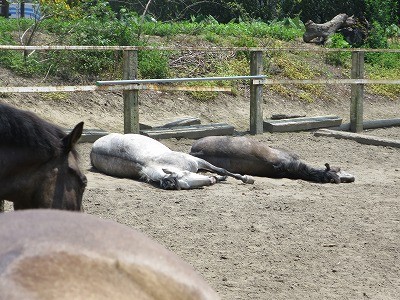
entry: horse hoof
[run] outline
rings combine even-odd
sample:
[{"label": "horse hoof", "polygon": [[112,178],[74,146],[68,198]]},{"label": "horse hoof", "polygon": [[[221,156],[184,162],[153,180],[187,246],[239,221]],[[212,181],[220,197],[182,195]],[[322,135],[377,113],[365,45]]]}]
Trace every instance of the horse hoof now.
[{"label": "horse hoof", "polygon": [[355,181],[355,176],[352,175],[346,172],[342,171],[338,172],[337,174],[339,177],[341,183],[351,183]]},{"label": "horse hoof", "polygon": [[217,175],[215,176],[211,176],[216,179],[216,182],[226,181],[228,176],[221,176]]},{"label": "horse hoof", "polygon": [[340,182],[343,183],[351,183],[355,181],[355,177],[353,176],[342,176],[344,177],[340,177]]},{"label": "horse hoof", "polygon": [[242,181],[245,183],[250,184],[254,184],[255,181],[253,177],[246,175],[244,175]]}]

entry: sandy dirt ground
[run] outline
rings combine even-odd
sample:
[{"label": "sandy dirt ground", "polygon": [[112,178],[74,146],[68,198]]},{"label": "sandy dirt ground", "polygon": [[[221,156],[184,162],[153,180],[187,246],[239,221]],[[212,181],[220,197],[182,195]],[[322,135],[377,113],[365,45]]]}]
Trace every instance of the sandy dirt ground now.
[{"label": "sandy dirt ground", "polygon": [[[254,185],[247,185],[230,178],[225,182],[199,190],[181,191],[163,191],[149,184],[126,179],[117,179],[91,171],[88,162],[84,166],[90,183],[83,199],[85,212],[122,223],[144,232],[190,263],[218,292],[223,299],[399,299],[400,295],[400,153],[399,149],[361,145],[356,142],[329,138],[316,138],[309,132],[292,134],[265,134],[255,137],[274,146],[293,148],[306,161],[316,166],[328,162],[341,167],[356,176],[356,182],[349,184],[316,184],[298,180],[257,178]],[[192,140],[163,140],[171,148],[182,151],[189,151]],[[82,143],[79,147],[84,162],[88,161],[91,145]],[[399,130],[392,128],[394,134],[399,134]]]},{"label": "sandy dirt ground", "polygon": [[[327,162],[355,175],[356,181],[350,184],[317,184],[298,180],[259,178],[251,186],[230,178],[225,182],[201,189],[186,191],[165,191],[144,182],[114,178],[98,173],[91,169],[89,157],[91,143],[78,144],[82,167],[89,180],[83,203],[85,213],[113,220],[144,232],[191,264],[224,299],[400,299],[400,149],[396,148],[362,145],[353,141],[314,136],[312,132],[266,133],[252,137],[272,146],[286,148],[296,153],[309,164],[322,167]],[[69,96],[56,95],[23,96],[14,95],[3,97],[1,101],[31,110],[62,126],[70,127],[84,119],[87,127],[122,132],[121,94],[93,94],[89,96],[77,93]],[[210,103],[197,103],[179,94],[149,93],[141,98],[141,117],[146,122],[157,122],[182,115],[200,117],[203,122],[229,122],[243,133],[248,127],[248,95],[246,90],[243,99],[218,99]],[[309,116],[335,114],[342,116],[345,122],[349,113],[347,100],[333,103],[315,103],[311,105],[270,97],[265,99],[264,116],[274,113],[305,113]],[[368,96],[365,103],[365,118],[382,118],[399,117],[400,111],[399,102],[380,100]],[[188,152],[193,141],[185,139],[169,139],[161,141],[173,150]],[[364,133],[400,140],[400,127],[372,130]]]}]

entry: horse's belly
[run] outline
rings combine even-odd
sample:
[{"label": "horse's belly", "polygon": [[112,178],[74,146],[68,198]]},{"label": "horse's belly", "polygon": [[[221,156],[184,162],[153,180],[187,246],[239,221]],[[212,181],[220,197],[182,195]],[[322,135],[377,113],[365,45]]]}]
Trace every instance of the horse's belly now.
[{"label": "horse's belly", "polygon": [[140,171],[142,170],[142,166],[136,162],[126,159],[122,157],[108,155],[103,153],[96,153],[95,151],[91,151],[91,162],[94,167],[99,171],[107,175],[124,178],[131,178],[136,179],[140,178]]},{"label": "horse's belly", "polygon": [[141,153],[135,147],[135,145],[126,140],[121,134],[111,134],[98,140],[93,144],[90,156],[92,165],[99,171],[105,174],[112,176],[136,179],[140,177],[140,173],[143,167],[144,162],[140,158]]}]

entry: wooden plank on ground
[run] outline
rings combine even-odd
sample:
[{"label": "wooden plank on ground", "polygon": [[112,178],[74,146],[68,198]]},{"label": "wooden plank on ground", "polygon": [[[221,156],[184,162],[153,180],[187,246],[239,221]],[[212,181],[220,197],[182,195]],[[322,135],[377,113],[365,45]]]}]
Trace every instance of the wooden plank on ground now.
[{"label": "wooden plank on ground", "polygon": [[332,115],[327,116],[305,117],[284,119],[276,120],[272,120],[272,119],[264,121],[264,131],[275,132],[284,132],[301,131],[321,128],[325,127],[329,127],[340,126],[341,122],[342,122],[342,118]]},{"label": "wooden plank on ground", "polygon": [[212,124],[196,125],[186,126],[182,126],[170,128],[155,128],[147,130],[141,130],[141,134],[157,139],[176,138],[185,138],[196,139],[201,138],[206,136],[217,135],[232,135],[234,131],[234,126],[224,123],[214,123]]},{"label": "wooden plank on ground", "polygon": [[[140,133],[147,136],[160,139],[167,138],[190,138],[195,139],[207,136],[214,135],[232,135],[234,131],[234,126],[224,123],[215,123],[213,124],[199,125],[183,126],[179,126],[170,128],[156,127],[153,128],[144,124],[140,124]],[[81,137],[78,143],[91,143],[110,133],[99,129],[84,129]],[[66,134],[67,133],[71,132],[71,129],[65,129]]]},{"label": "wooden plank on ground", "polygon": [[[400,126],[400,118],[396,118],[392,119],[381,119],[365,121],[363,123],[363,129],[372,129],[383,128],[387,127]],[[339,127],[331,128],[329,129],[338,130],[349,131],[350,129],[350,123],[346,123],[339,125]]]},{"label": "wooden plank on ground", "polygon": [[387,139],[374,136],[367,135],[348,132],[339,131],[327,129],[320,129],[314,133],[315,136],[319,136],[332,137],[340,139],[350,139],[362,144],[381,146],[387,146],[391,147],[400,148],[400,140]]},{"label": "wooden plank on ground", "polygon": [[306,115],[295,115],[279,114],[273,114],[270,119],[274,120],[289,119],[295,118],[306,117]]},{"label": "wooden plank on ground", "polygon": [[[79,143],[92,143],[94,142],[98,139],[104,136],[109,134],[110,133],[100,129],[84,129],[82,133],[80,140],[79,138]],[[143,130],[151,129],[152,127],[148,125],[140,123],[140,129]],[[71,132],[73,130],[67,128],[63,130],[67,133]]]},{"label": "wooden plank on ground", "polygon": [[169,128],[181,126],[186,126],[202,124],[199,118],[193,117],[184,117],[176,120],[172,121],[160,126],[156,126],[159,128]]},{"label": "wooden plank on ground", "polygon": [[[84,129],[80,139],[79,138],[79,143],[92,143],[96,141],[98,139],[108,134],[109,133],[99,129]],[[68,130],[67,131],[68,133]]]}]

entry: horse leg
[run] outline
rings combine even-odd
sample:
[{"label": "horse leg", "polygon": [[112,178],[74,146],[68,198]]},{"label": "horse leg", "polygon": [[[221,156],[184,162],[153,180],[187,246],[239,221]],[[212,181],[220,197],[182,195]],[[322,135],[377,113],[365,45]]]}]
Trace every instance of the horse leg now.
[{"label": "horse leg", "polygon": [[198,165],[198,169],[200,170],[204,170],[217,173],[219,175],[230,176],[239,180],[240,180],[245,183],[252,184],[254,183],[254,178],[250,176],[246,175],[243,175],[235,173],[229,172],[228,170],[215,166],[208,162],[200,158],[195,157]]},{"label": "horse leg", "polygon": [[160,186],[165,189],[188,189],[199,188],[205,186],[209,186],[221,181],[225,180],[227,178],[224,176],[209,176],[195,173],[188,171],[183,171],[177,172],[171,171],[167,169],[163,169],[163,173],[168,174],[160,180]]}]

